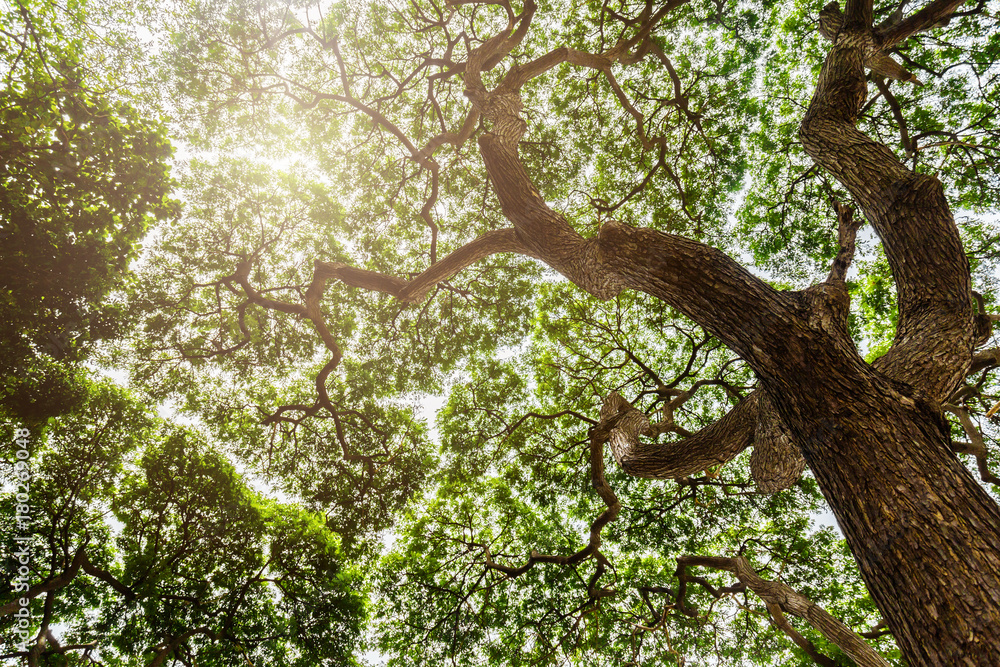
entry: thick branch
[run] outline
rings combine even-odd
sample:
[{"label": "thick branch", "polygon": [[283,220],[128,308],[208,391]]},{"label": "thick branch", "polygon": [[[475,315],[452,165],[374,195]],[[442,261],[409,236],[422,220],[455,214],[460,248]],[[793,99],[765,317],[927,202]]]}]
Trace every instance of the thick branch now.
[{"label": "thick branch", "polygon": [[81,566],[84,572],[108,584],[115,591],[130,601],[135,599],[136,595],[131,589],[107,571],[93,564],[85,554]]},{"label": "thick branch", "polygon": [[627,286],[662,299],[708,329],[755,368],[758,374],[768,374],[783,364],[803,361],[790,358],[785,347],[776,343],[783,333],[788,333],[798,317],[790,311],[790,301],[721,252],[696,241],[647,229],[638,229],[613,221],[603,227],[597,237],[585,239],[565,219],[547,206],[517,156],[516,145],[524,126],[518,115],[520,100],[510,96],[492,99],[486,115],[495,118],[500,134],[490,133],[480,138],[481,152],[506,217],[513,223],[518,235],[529,250],[581,288],[603,299],[611,298]]},{"label": "thick branch", "polygon": [[648,418],[615,392],[606,399],[601,410],[602,422],[618,418],[608,437],[608,444],[616,461],[626,473],[639,477],[655,479],[673,479],[689,476],[727,462],[753,443],[757,421],[757,394],[756,392],[736,406],[718,421],[690,436],[670,443],[660,443],[640,439],[640,435],[648,437],[656,435],[657,429],[649,423]]},{"label": "thick branch", "polygon": [[[923,85],[915,76],[882,50],[875,50],[864,55],[864,66],[881,76],[901,81],[911,82],[917,85]],[[844,26],[845,18],[840,11],[838,3],[834,0],[826,5],[820,13],[819,31],[822,36],[831,42],[835,40]],[[870,21],[866,25],[870,28]]]},{"label": "thick branch", "polygon": [[352,267],[339,263],[315,262],[315,276],[321,279],[337,279],[349,286],[386,293],[406,302],[420,301],[435,285],[452,277],[472,264],[494,254],[511,252],[534,257],[531,251],[518,237],[514,229],[504,229],[485,233],[473,241],[461,247],[414,278],[408,281],[394,276]]},{"label": "thick branch", "polygon": [[782,582],[771,581],[761,578],[746,558],[741,555],[734,558],[695,556],[678,557],[678,571],[680,576],[685,577],[685,568],[694,566],[709,567],[731,572],[747,587],[769,604],[777,605],[782,611],[801,618],[809,623],[856,662],[859,667],[889,667],[889,663],[852,630],[807,598]]},{"label": "thick branch", "polygon": [[[800,449],[782,425],[780,417],[762,390],[757,390],[718,421],[694,434],[669,443],[657,443],[640,437],[652,438],[673,428],[670,405],[664,407],[665,420],[657,424],[651,424],[645,415],[636,409],[617,393],[608,396],[601,410],[602,423],[612,419],[617,420],[609,436],[609,444],[614,458],[624,471],[634,476],[654,479],[683,478],[727,462],[752,444],[754,450],[750,464],[753,479],[761,493],[774,493],[788,488],[798,480],[806,465]],[[671,402],[681,401],[691,394],[690,389]]]},{"label": "thick branch", "polygon": [[757,397],[757,410],[756,429],[754,435],[754,448],[750,462],[751,475],[758,489],[765,493],[775,493],[791,487],[800,477],[806,466],[806,462],[799,447],[787,431],[766,392],[759,390],[753,395]]},{"label": "thick branch", "polygon": [[897,23],[885,27],[876,34],[877,41],[882,49],[890,48],[919,32],[938,26],[950,16],[966,0],[936,0],[919,11]]},{"label": "thick branch", "polygon": [[935,177],[914,174],[903,165],[888,148],[871,140],[854,127],[866,95],[864,67],[867,58],[877,51],[872,33],[843,30],[839,33],[822,70],[812,102],[799,130],[804,148],[815,162],[839,180],[850,192],[882,240],[899,292],[899,323],[894,347],[879,363],[879,369],[895,379],[912,384],[940,401],[950,395],[966,373],[971,349],[972,313],[968,262],[940,183]]},{"label": "thick branch", "polygon": [[970,368],[970,373],[975,373],[989,369],[1000,367],[1000,348],[991,348],[991,349],[980,351],[974,355],[972,365]]},{"label": "thick branch", "polygon": [[864,220],[854,220],[852,208],[833,199],[833,204],[838,220],[838,239],[840,248],[831,268],[826,282],[843,282],[846,278],[847,271],[853,259],[856,248],[856,235],[858,230],[864,224]]},{"label": "thick branch", "polygon": [[[800,337],[803,323],[789,296],[778,293],[721,252],[697,242],[647,229],[635,229],[613,220],[602,228],[596,238],[583,238],[565,218],[548,207],[521,163],[516,149],[527,126],[521,117],[520,87],[533,69],[512,68],[497,89],[488,92],[476,71],[477,59],[470,56],[467,69],[466,94],[493,127],[479,139],[481,153],[505,216],[512,222],[521,241],[529,250],[581,288],[600,298],[609,299],[626,287],[643,291],[672,305],[710,331],[749,363],[761,378],[788,369],[790,363],[801,376],[804,366],[813,363],[802,355],[791,355],[779,341]],[[586,55],[568,51],[546,55],[553,63],[571,58],[584,60],[591,66],[607,67],[602,63],[624,58],[625,51],[617,47],[638,42],[625,40],[602,54]],[[645,19],[639,32],[648,35],[663,12],[655,12]],[[552,63],[546,60],[533,66],[543,70]]]}]

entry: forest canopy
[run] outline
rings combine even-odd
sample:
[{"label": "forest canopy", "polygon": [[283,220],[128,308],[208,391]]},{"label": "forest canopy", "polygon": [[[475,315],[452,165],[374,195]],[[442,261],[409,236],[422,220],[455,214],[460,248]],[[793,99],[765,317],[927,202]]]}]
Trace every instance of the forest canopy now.
[{"label": "forest canopy", "polygon": [[1000,510],[996,507],[1000,348],[993,330],[1000,252],[1000,3],[964,1],[838,2],[469,0],[349,1],[194,0],[147,4],[18,0],[3,6],[0,160],[4,486],[1,521],[7,586],[0,601],[1,656],[27,664],[186,665],[1000,665]]}]

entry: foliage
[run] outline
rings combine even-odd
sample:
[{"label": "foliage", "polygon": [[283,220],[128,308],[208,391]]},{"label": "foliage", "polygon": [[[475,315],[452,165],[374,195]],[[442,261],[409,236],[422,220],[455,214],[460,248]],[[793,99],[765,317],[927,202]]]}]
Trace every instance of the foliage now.
[{"label": "foliage", "polygon": [[171,183],[167,162],[172,152],[162,125],[144,118],[136,109],[104,92],[108,82],[89,68],[90,59],[78,34],[88,18],[81,6],[63,11],[48,3],[21,1],[6,5],[0,18],[0,55],[4,83],[0,87],[0,219],[0,341],[5,351],[0,367],[4,377],[0,398],[6,409],[19,418],[35,421],[73,409],[82,395],[78,373],[69,365],[82,359],[88,342],[120,336],[126,319],[121,299],[112,298],[113,291],[121,289],[152,221],[172,215],[176,205],[168,199]]},{"label": "foliage", "polygon": [[[43,633],[56,632],[60,640],[41,647],[42,664],[76,664],[75,651],[110,665],[144,664],[173,652],[199,664],[225,665],[246,659],[276,665],[340,665],[350,661],[365,608],[363,595],[358,592],[359,573],[343,561],[339,538],[319,515],[260,496],[221,454],[192,432],[151,417],[127,392],[106,384],[93,384],[82,410],[59,418],[32,438],[30,494],[33,509],[31,581],[59,583],[30,605]],[[10,583],[16,575],[16,563],[9,551],[23,531],[10,520],[3,525],[5,576]],[[15,617],[4,618],[5,653],[16,653]],[[4,501],[4,518],[13,517],[13,495]],[[6,465],[5,484],[13,480],[13,467]],[[5,429],[5,442],[13,442],[12,429]]]}]

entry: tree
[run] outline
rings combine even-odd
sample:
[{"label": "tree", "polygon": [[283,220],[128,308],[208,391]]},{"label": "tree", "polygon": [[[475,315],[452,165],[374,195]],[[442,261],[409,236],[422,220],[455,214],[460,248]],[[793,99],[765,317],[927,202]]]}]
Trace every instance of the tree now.
[{"label": "tree", "polygon": [[62,11],[47,3],[17,2],[5,7],[0,18],[0,66],[5,74],[0,92],[0,181],[0,237],[3,243],[0,258],[0,342],[6,351],[0,364],[4,377],[0,398],[6,409],[21,419],[37,421],[71,410],[84,397],[83,380],[73,365],[84,357],[88,343],[117,336],[123,326],[120,300],[108,298],[113,291],[121,288],[140,241],[155,219],[164,219],[176,209],[167,195],[172,186],[167,161],[171,153],[163,127],[144,118],[133,106],[112,97],[83,36],[90,18],[83,4]]},{"label": "tree", "polygon": [[[245,661],[277,665],[349,665],[364,612],[358,572],[344,564],[339,539],[317,515],[261,497],[231,465],[195,433],[151,417],[128,392],[108,384],[93,384],[82,409],[54,420],[43,432],[34,432],[26,495],[30,503],[30,533],[14,521],[14,495],[4,499],[5,576],[12,591],[0,603],[4,639],[3,656],[31,665],[80,664],[233,664]],[[33,617],[26,634],[16,631],[24,599]],[[17,480],[13,466],[4,466],[4,484]],[[28,565],[29,576],[18,575],[18,563]],[[20,548],[29,554],[20,561],[11,554]],[[13,429],[4,427],[4,438],[13,442]],[[30,534],[29,545],[16,540]]]},{"label": "tree", "polygon": [[[886,664],[855,634],[777,578],[787,565],[834,585],[840,573],[823,572],[816,555],[838,553],[829,540],[808,537],[805,518],[817,487],[834,512],[867,590],[908,665],[1000,664],[1000,515],[995,500],[955,454],[973,455],[983,482],[992,484],[990,436],[974,423],[975,410],[992,417],[997,357],[987,308],[996,229],[985,219],[956,225],[948,197],[976,213],[996,207],[996,9],[935,0],[914,11],[850,0],[845,8],[717,2],[516,4],[502,1],[367,7],[199,3],[172,28],[167,59],[188,140],[215,151],[302,149],[292,175],[211,155],[189,169],[189,221],[165,232],[145,275],[146,331],[136,347],[136,373],[158,396],[177,395],[246,461],[276,476],[356,538],[360,554],[418,488],[437,495],[411,506],[404,547],[382,564],[383,595],[407,603],[386,625],[381,646],[410,662],[445,655],[468,662],[587,660],[601,647],[667,663],[687,652],[735,659],[772,640],[757,623],[772,623],[815,661]],[[437,391],[452,384],[437,460],[405,400],[407,393]],[[711,625],[732,599],[748,610],[706,645],[686,624]],[[879,240],[857,281],[849,271],[864,222]],[[605,507],[572,492],[574,473],[589,467],[591,485]],[[604,471],[605,449],[629,477],[679,480],[665,488]],[[331,473],[353,467],[358,492],[340,495]],[[686,547],[670,569],[653,552],[682,537]],[[749,272],[737,259],[770,264],[775,286]],[[563,539],[585,517],[591,528],[582,548]],[[510,256],[538,259],[576,287],[569,291],[533,264]],[[691,574],[692,568],[715,568],[735,575],[737,582]],[[863,596],[840,615],[870,619]],[[800,616],[823,635],[794,628],[786,615]],[[504,627],[508,612],[519,618],[519,638]],[[807,261],[795,276],[786,271],[788,257]],[[752,642],[732,639],[742,621]],[[898,138],[905,162],[886,146]],[[725,402],[727,414],[707,420]]]}]

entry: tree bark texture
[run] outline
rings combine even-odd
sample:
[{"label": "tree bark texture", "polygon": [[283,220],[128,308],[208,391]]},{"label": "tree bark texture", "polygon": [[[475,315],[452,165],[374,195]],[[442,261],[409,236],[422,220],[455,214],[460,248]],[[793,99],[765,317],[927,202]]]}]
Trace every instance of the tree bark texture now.
[{"label": "tree bark texture", "polygon": [[[690,566],[702,566],[727,570],[735,574],[741,583],[764,600],[774,620],[785,633],[791,630],[786,621],[781,623],[784,611],[806,620],[829,640],[850,656],[859,667],[889,667],[889,663],[872,649],[861,637],[802,594],[783,583],[764,579],[756,572],[744,556],[740,555],[734,558],[703,556],[686,556],[678,559],[678,571],[682,573]],[[812,653],[813,659],[826,659],[822,664],[836,664],[824,656]],[[811,650],[811,644],[804,641],[800,646],[806,650]]]},{"label": "tree bark texture", "polygon": [[799,134],[812,159],[846,187],[883,242],[898,290],[899,322],[892,351],[870,366],[860,357],[847,331],[848,295],[839,271],[826,282],[801,292],[776,292],[721,252],[689,239],[615,222],[604,226],[596,237],[585,239],[543,201],[518,158],[517,145],[524,130],[516,69],[493,91],[486,91],[477,75],[467,78],[467,95],[494,130],[480,138],[480,149],[503,210],[521,245],[585,290],[606,299],[625,289],[637,289],[661,299],[711,331],[746,361],[758,376],[763,399],[747,400],[717,425],[672,447],[642,444],[637,437],[655,430],[618,397],[603,412],[625,414],[609,441],[615,457],[627,472],[650,477],[675,477],[703,464],[730,458],[752,441],[772,447],[782,462],[757,480],[771,489],[783,488],[797,473],[794,455],[800,450],[836,515],[870,591],[911,666],[1000,666],[1000,510],[952,452],[941,405],[960,384],[971,365],[975,330],[968,263],[940,183],[934,177],[912,173],[886,147],[871,140],[854,126],[866,95],[865,67],[886,66],[882,46],[906,38],[899,31],[924,29],[954,9],[958,2],[936,2],[913,17],[880,32],[871,26],[871,2],[850,2],[832,37],[833,44]]},{"label": "tree bark texture", "polygon": [[[846,186],[883,242],[898,290],[899,323],[892,350],[868,369],[821,379],[827,390],[811,399],[816,405],[809,412],[794,398],[776,403],[832,506],[872,594],[911,665],[1000,665],[1000,515],[994,502],[952,453],[940,405],[959,385],[971,364],[974,333],[969,267],[941,185],[936,178],[907,171],[889,149],[870,140],[854,126],[865,96],[865,64],[879,60],[885,38],[871,28],[870,17],[859,21],[849,5],[844,27],[836,37],[799,134],[806,150],[817,163]],[[939,1],[928,7],[945,13],[961,3]],[[770,390],[772,396],[789,388],[784,380]],[[923,11],[923,23],[937,19]]]}]

